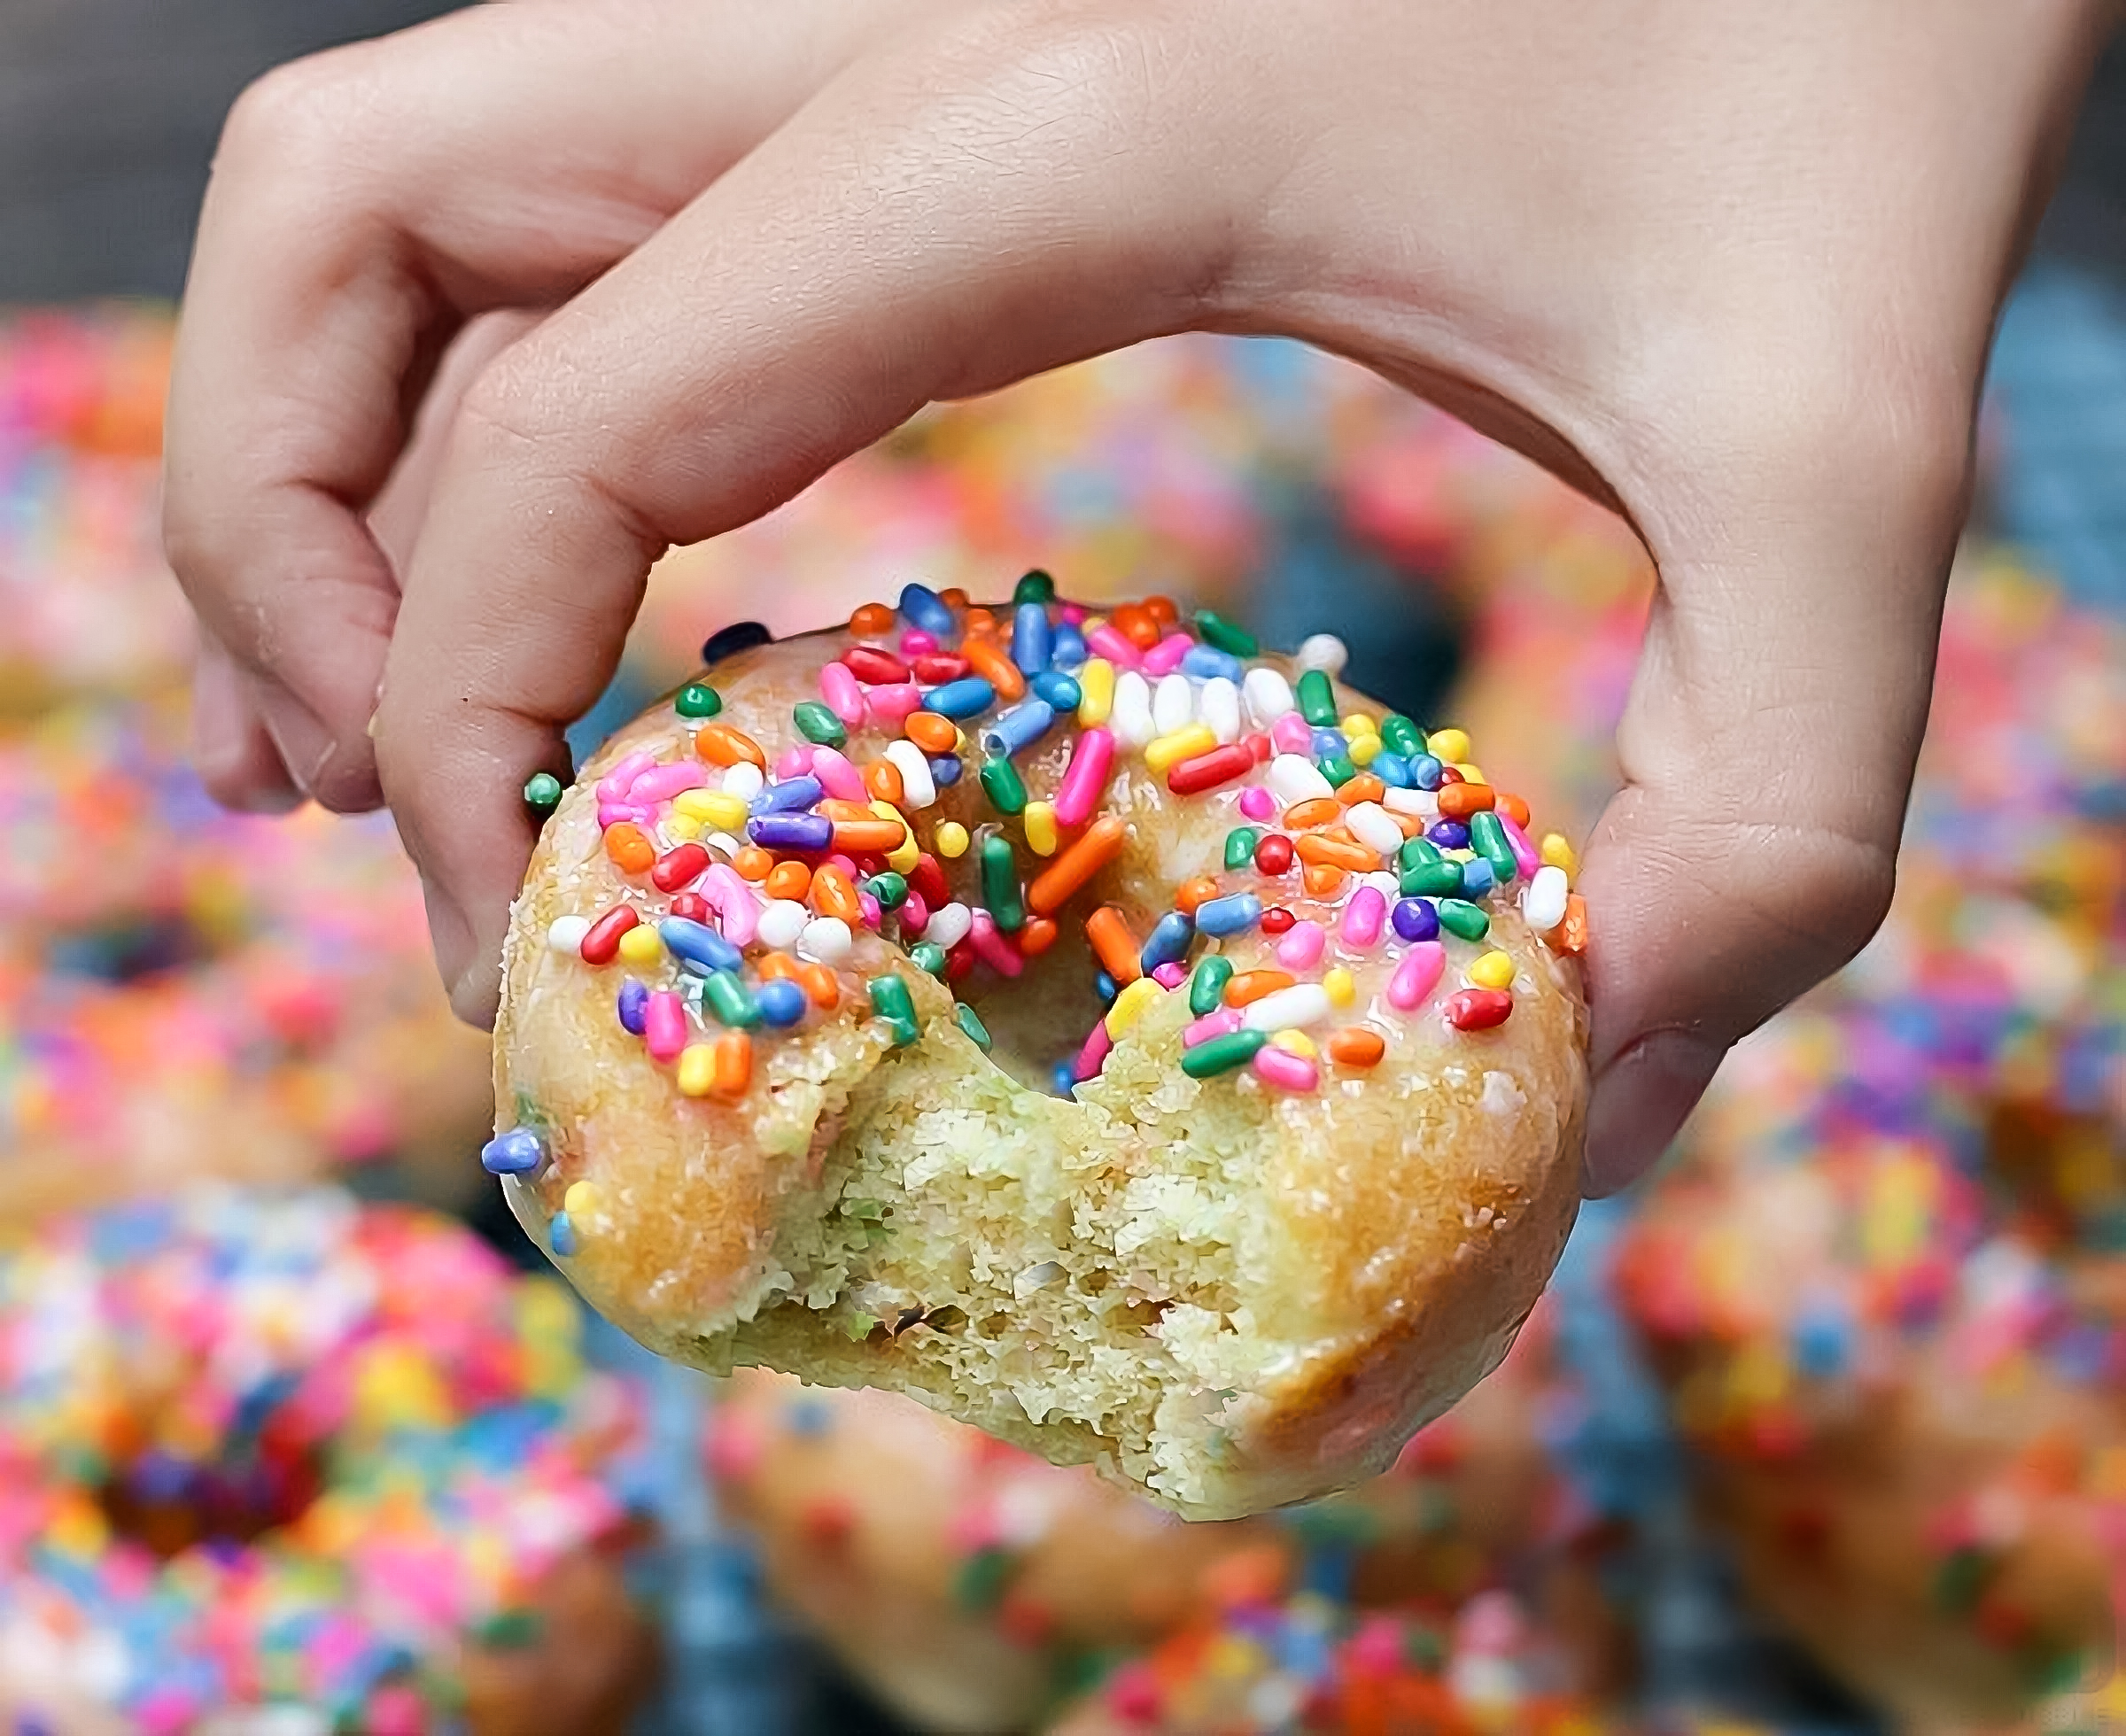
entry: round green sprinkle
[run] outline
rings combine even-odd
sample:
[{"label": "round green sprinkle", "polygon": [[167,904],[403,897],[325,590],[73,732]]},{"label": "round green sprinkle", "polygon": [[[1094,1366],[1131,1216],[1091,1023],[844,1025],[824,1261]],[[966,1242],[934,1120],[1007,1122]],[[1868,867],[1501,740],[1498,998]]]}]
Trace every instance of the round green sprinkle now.
[{"label": "round green sprinkle", "polygon": [[962,1031],[979,1047],[987,1052],[992,1046],[992,1038],[982,1020],[972,1006],[963,1002],[958,1004],[956,1011],[956,1020]]},{"label": "round green sprinkle", "polygon": [[523,795],[527,807],[543,818],[555,810],[563,797],[563,787],[560,780],[549,772],[541,771],[532,775],[524,787]]},{"label": "round green sprinkle", "polygon": [[702,978],[702,996],[707,1009],[721,1024],[734,1028],[749,1028],[760,1023],[761,1015],[753,994],[741,979],[731,971],[714,971]]},{"label": "round green sprinkle", "polygon": [[690,683],[680,689],[675,697],[675,708],[680,717],[695,720],[713,718],[720,713],[723,705],[720,694],[712,687],[703,683]]},{"label": "round green sprinkle", "polygon": [[1499,816],[1493,811],[1478,810],[1470,818],[1470,841],[1476,850],[1492,867],[1496,883],[1502,886],[1511,883],[1518,872],[1518,864]]},{"label": "round green sprinkle", "polygon": [[840,718],[824,703],[814,701],[801,701],[793,708],[793,720],[800,733],[814,744],[840,748],[847,740],[847,732]]},{"label": "round green sprinkle", "polygon": [[1346,755],[1331,755],[1320,762],[1320,771],[1333,788],[1338,788],[1358,776],[1358,769]]},{"label": "round green sprinkle", "polygon": [[1380,720],[1378,731],[1384,747],[1399,756],[1408,758],[1424,751],[1424,739],[1411,718],[1401,714],[1389,713]]},{"label": "round green sprinkle", "polygon": [[883,910],[889,911],[899,909],[907,898],[909,888],[905,877],[896,872],[887,871],[872,877],[865,883],[865,888],[877,900]]},{"label": "round green sprinkle", "polygon": [[1180,1063],[1185,1074],[1199,1079],[1212,1077],[1245,1065],[1268,1042],[1269,1034],[1261,1030],[1245,1029],[1219,1035],[1183,1051]]},{"label": "round green sprinkle", "polygon": [[1022,813],[1027,804],[1027,794],[1020,773],[1008,759],[994,758],[985,761],[980,773],[981,782],[992,805],[1002,814],[1014,818]]},{"label": "round green sprinkle", "polygon": [[1408,839],[1400,848],[1397,859],[1399,870],[1405,870],[1420,864],[1436,864],[1442,859],[1439,849],[1426,838],[1420,836]]},{"label": "round green sprinkle", "polygon": [[1250,826],[1239,826],[1228,833],[1224,843],[1223,860],[1227,871],[1242,871],[1251,864],[1261,835],[1257,829]]},{"label": "round green sprinkle", "polygon": [[1203,640],[1215,648],[1238,657],[1253,657],[1258,654],[1260,647],[1257,639],[1243,628],[1210,610],[1199,610],[1194,618],[1198,632]]},{"label": "round green sprinkle", "polygon": [[1233,962],[1222,955],[1211,954],[1201,958],[1191,973],[1189,989],[1189,1003],[1191,1014],[1199,1018],[1215,1011],[1221,1004],[1225,986],[1234,974]]},{"label": "round green sprinkle", "polygon": [[1019,579],[1015,586],[1013,600],[1014,607],[1029,602],[1045,604],[1054,601],[1056,594],[1055,580],[1045,570],[1036,569],[1028,571]]},{"label": "round green sprinkle", "polygon": [[1438,902],[1437,911],[1441,926],[1462,939],[1475,942],[1484,938],[1490,927],[1490,918],[1484,910],[1473,903],[1460,898],[1444,897]]},{"label": "round green sprinkle", "polygon": [[1338,722],[1334,693],[1327,673],[1318,669],[1313,669],[1301,673],[1296,686],[1296,694],[1302,715],[1307,724],[1316,727],[1334,727]]},{"label": "round green sprinkle", "polygon": [[1000,930],[1013,934],[1023,926],[1024,915],[1013,853],[1009,840],[993,833],[982,842],[980,856],[983,901]]},{"label": "round green sprinkle", "polygon": [[910,961],[928,973],[942,978],[946,966],[946,956],[944,949],[931,942],[919,942],[909,949]]},{"label": "round green sprinkle", "polygon": [[1400,888],[1404,896],[1446,898],[1461,890],[1462,874],[1458,864],[1446,861],[1417,862],[1402,868],[1399,876]]}]

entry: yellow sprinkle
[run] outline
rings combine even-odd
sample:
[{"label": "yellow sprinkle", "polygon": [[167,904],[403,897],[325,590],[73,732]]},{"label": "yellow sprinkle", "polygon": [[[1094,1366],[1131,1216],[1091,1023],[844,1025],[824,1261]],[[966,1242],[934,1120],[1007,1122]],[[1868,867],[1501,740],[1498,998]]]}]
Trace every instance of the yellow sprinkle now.
[{"label": "yellow sprinkle", "polygon": [[563,1210],[573,1219],[579,1220],[595,1213],[601,1202],[599,1192],[595,1183],[586,1179],[570,1183],[563,1194]]},{"label": "yellow sprinkle", "polygon": [[1354,764],[1362,767],[1368,765],[1384,750],[1384,745],[1377,733],[1351,738],[1346,753]]},{"label": "yellow sprinkle", "polygon": [[1163,774],[1173,765],[1182,761],[1209,751],[1218,745],[1216,735],[1208,724],[1190,725],[1153,740],[1143,749],[1146,768],[1156,775]]},{"label": "yellow sprinkle", "polygon": [[719,792],[694,789],[681,792],[674,797],[672,806],[676,812],[718,830],[736,832],[742,829],[748,818],[748,803],[738,797]]},{"label": "yellow sprinkle", "polygon": [[1516,965],[1511,957],[1503,951],[1493,950],[1479,957],[1468,968],[1468,978],[1477,987],[1503,990],[1510,986],[1516,975]]},{"label": "yellow sprinkle", "polygon": [[1579,864],[1576,853],[1567,839],[1562,834],[1554,832],[1544,834],[1540,844],[1540,858],[1544,864],[1560,868],[1570,877],[1576,875]]},{"label": "yellow sprinkle", "polygon": [[712,1089],[714,1073],[714,1051],[711,1044],[694,1043],[685,1048],[679,1058],[676,1071],[678,1087],[683,1095],[696,1098],[708,1096]]},{"label": "yellow sprinkle", "polygon": [[944,821],[936,826],[934,833],[934,843],[939,855],[948,859],[957,859],[965,854],[970,844],[969,833],[964,825],[956,821]]},{"label": "yellow sprinkle", "polygon": [[1308,1059],[1315,1059],[1318,1053],[1316,1044],[1302,1031],[1296,1028],[1287,1028],[1273,1035],[1269,1041],[1273,1046]]},{"label": "yellow sprinkle", "polygon": [[882,799],[874,799],[870,805],[872,812],[880,818],[899,822],[903,828],[901,843],[884,856],[888,868],[904,875],[913,868],[920,854],[912,828],[898,808]]},{"label": "yellow sprinkle", "polygon": [[1115,673],[1112,663],[1103,658],[1091,656],[1081,668],[1078,677],[1081,692],[1081,702],[1076,714],[1082,727],[1091,727],[1106,724],[1110,717],[1115,681]]},{"label": "yellow sprinkle", "polygon": [[1478,767],[1470,763],[1460,763],[1454,767],[1467,782],[1478,785],[1486,784],[1487,780]]},{"label": "yellow sprinkle", "polygon": [[620,937],[617,949],[620,957],[628,964],[640,965],[653,965],[663,956],[663,949],[656,927],[644,922],[632,928]]},{"label": "yellow sprinkle", "polygon": [[1028,845],[1036,855],[1045,856],[1052,855],[1059,843],[1059,833],[1052,802],[1046,801],[1028,801],[1023,813],[1024,832]]},{"label": "yellow sprinkle", "polygon": [[1447,763],[1455,763],[1468,757],[1470,750],[1470,738],[1465,732],[1458,728],[1448,728],[1430,732],[1425,744],[1429,754]]},{"label": "yellow sprinkle", "polygon": [[1361,712],[1355,712],[1341,719],[1341,730],[1348,740],[1354,744],[1363,737],[1377,737],[1377,723],[1370,715]]},{"label": "yellow sprinkle", "polygon": [[1348,969],[1338,966],[1329,969],[1323,975],[1323,985],[1332,1004],[1338,1007],[1348,1006],[1354,1001],[1356,993],[1354,979]]},{"label": "yellow sprinkle", "polygon": [[1442,856],[1447,859],[1458,862],[1467,862],[1474,859],[1476,854],[1472,848],[1463,847],[1442,850]]},{"label": "yellow sprinkle", "polygon": [[665,819],[663,829],[674,841],[686,841],[697,839],[703,828],[703,823],[696,818],[675,812]]},{"label": "yellow sprinkle", "polygon": [[1106,1016],[1106,1027],[1110,1038],[1118,1039],[1138,1021],[1152,1003],[1165,994],[1164,988],[1146,976],[1126,986],[1116,997]]}]

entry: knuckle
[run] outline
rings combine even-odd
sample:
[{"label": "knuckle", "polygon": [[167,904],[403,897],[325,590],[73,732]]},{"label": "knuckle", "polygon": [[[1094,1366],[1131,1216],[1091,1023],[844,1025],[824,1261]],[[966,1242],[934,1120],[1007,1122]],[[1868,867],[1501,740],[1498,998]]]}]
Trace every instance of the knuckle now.
[{"label": "knuckle", "polygon": [[355,164],[361,160],[359,146],[377,112],[376,44],[357,43],[284,63],[257,77],[238,97],[225,124],[216,167],[223,170],[234,165],[276,175],[306,174],[322,167]]}]

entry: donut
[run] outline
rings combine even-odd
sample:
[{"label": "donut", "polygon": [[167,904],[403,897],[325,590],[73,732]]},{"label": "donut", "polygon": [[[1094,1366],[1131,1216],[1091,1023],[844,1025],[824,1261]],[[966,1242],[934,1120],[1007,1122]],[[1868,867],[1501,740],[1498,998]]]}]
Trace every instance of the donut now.
[{"label": "donut", "polygon": [[1575,1214],[1587,1078],[1579,960],[1587,929],[1563,838],[1532,841],[1519,800],[1484,780],[1459,730],[1424,732],[1337,682],[1341,645],[1316,639],[1287,660],[1214,614],[1183,624],[1165,599],[1087,615],[1031,573],[1003,611],[912,585],[837,632],[764,645],[755,632],[706,647],[712,668],[608,742],[568,791],[541,773],[526,793],[552,806],[511,918],[495,1046],[499,1135],[483,1152],[528,1228],[595,1306],[654,1350],[718,1371],[759,1363],[825,1383],[899,1389],[1055,1462],[1089,1461],[1188,1517],[1229,1517],[1329,1492],[1386,1469],[1408,1437],[1496,1365],[1541,1289]]},{"label": "donut", "polygon": [[556,1284],[517,1276],[466,1230],[413,1208],[361,1205],[335,1190],[266,1197],[210,1190],[49,1224],[32,1244],[0,1256],[0,1701],[14,1728],[168,1732],[231,1727],[246,1713],[306,1711],[317,1727],[408,1736],[455,1727],[491,1735],[619,1730],[640,1689],[650,1635],[621,1585],[617,1551],[630,1537],[626,1459],[637,1430],[634,1399],[610,1377],[586,1374],[578,1346],[578,1311]]}]

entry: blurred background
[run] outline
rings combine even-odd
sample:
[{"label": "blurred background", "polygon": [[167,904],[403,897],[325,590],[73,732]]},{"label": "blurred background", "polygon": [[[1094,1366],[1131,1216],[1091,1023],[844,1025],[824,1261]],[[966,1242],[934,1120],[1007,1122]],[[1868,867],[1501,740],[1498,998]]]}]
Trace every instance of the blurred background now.
[{"label": "blurred background", "polygon": [[[155,546],[155,471],[169,318],[221,115],[245,81],[277,60],[442,10],[403,0],[7,0],[0,8],[0,1710],[22,1732],[1186,1730],[2097,1730],[2126,1721],[2110,1660],[2126,1571],[2126,50],[2113,50],[1995,351],[1981,503],[1959,563],[1897,911],[1855,966],[1746,1046],[1653,1183],[1590,1212],[1516,1356],[1376,1485],[1321,1507],[1230,1528],[1189,1528],[889,1401],[747,1379],[721,1388],[648,1361],[547,1281],[476,1159],[490,1113],[484,1040],[452,1026],[430,974],[417,893],[386,823],[218,815],[183,767],[186,621]],[[1498,450],[1346,366],[1282,344],[1184,340],[1149,346],[920,419],[764,523],[661,567],[616,689],[578,732],[578,751],[692,668],[703,637],[804,577],[801,629],[916,577],[989,593],[1037,563],[1089,600],[1159,591],[1248,620],[1272,644],[1340,632],[1356,683],[1431,724],[1460,723],[1542,813],[1580,838],[1614,779],[1608,750],[1651,578],[1615,523]]]}]

